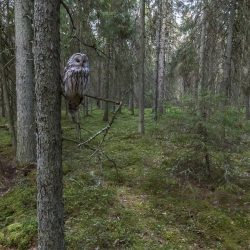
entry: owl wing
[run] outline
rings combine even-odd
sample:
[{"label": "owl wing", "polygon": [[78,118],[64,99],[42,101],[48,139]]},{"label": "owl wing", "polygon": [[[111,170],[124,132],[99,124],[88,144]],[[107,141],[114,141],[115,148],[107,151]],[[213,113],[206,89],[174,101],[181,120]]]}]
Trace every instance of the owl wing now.
[{"label": "owl wing", "polygon": [[87,60],[84,64],[84,67],[82,69],[83,80],[82,78],[83,82],[83,84],[82,82],[84,90],[86,90],[89,84],[89,74],[90,70],[89,67],[89,63]]}]

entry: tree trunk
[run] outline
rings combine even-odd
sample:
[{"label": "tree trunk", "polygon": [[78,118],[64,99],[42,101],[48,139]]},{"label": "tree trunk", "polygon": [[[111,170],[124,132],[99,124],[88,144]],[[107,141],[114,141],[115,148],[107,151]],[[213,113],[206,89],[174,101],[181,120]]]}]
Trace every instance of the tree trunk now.
[{"label": "tree trunk", "polygon": [[207,9],[206,11],[208,1],[204,0],[204,10],[202,20],[202,27],[201,34],[200,49],[199,54],[200,52],[199,59],[200,63],[199,64],[199,77],[200,97],[199,107],[200,111],[200,115],[203,122],[201,124],[200,122],[200,127],[198,130],[201,135],[202,135],[204,146],[203,150],[204,152],[204,160],[208,177],[210,178],[211,176],[210,159],[210,155],[207,147],[208,137],[207,127],[203,125],[207,122],[208,109],[207,104],[205,99],[207,94],[208,94],[208,73],[207,75],[209,65],[208,48],[208,36],[209,36],[207,28],[208,24],[209,24],[207,18]]},{"label": "tree trunk", "polygon": [[225,102],[228,102],[231,96],[231,66],[232,52],[233,32],[234,23],[236,7],[236,0],[232,0],[230,4],[230,11],[228,21],[227,43],[226,48],[225,59],[223,75],[223,85],[222,83],[223,92],[222,92],[225,97],[227,101]]},{"label": "tree trunk", "polygon": [[159,94],[159,64],[160,46],[161,31],[162,19],[162,14],[161,16],[162,8],[162,0],[158,0],[158,14],[157,12],[158,17],[156,21],[156,67],[155,74],[156,72],[155,81],[155,91],[154,108],[153,107],[154,115],[154,119],[155,121],[158,120],[158,116]]},{"label": "tree trunk", "polygon": [[15,29],[16,51],[16,85],[17,107],[17,144],[16,157],[18,162],[22,164],[30,163],[35,162],[36,156],[35,149],[36,149],[35,126],[34,101],[34,92],[33,69],[32,40],[33,34],[32,29],[31,18],[33,6],[33,2],[28,0],[15,0]]},{"label": "tree trunk", "polygon": [[[0,71],[0,78],[2,89],[2,93],[3,101],[5,108],[7,118],[8,122],[8,126],[11,137],[11,141],[14,153],[16,150],[16,140],[15,119],[15,113],[13,108],[12,110],[12,104],[10,87],[6,76],[8,73],[6,72],[7,68],[7,61],[3,53],[5,48],[4,39],[1,39],[4,37],[4,33],[9,35],[9,30],[6,29],[9,27],[9,2],[7,2],[6,6],[6,10],[2,11],[6,14],[3,18],[8,22],[3,23],[1,19],[0,22],[0,66],[1,64]],[[5,24],[6,26],[3,25]]]},{"label": "tree trunk", "polygon": [[[204,10],[202,19],[201,38],[200,44],[199,59],[199,82],[198,91],[201,92],[201,96],[204,96],[207,89],[205,81],[205,58],[206,40],[206,36],[207,30],[206,32],[207,20],[206,22],[207,15],[206,10]],[[198,95],[199,97],[199,94]]]},{"label": "tree trunk", "polygon": [[36,86],[37,114],[37,183],[38,194],[37,199],[38,231],[38,249],[43,250],[51,249],[56,250],[61,250],[65,249],[64,242],[63,204],[62,163],[61,116],[60,77],[60,35],[59,31],[60,25],[60,0],[35,0],[34,11],[34,28],[35,32],[34,51],[35,72]]},{"label": "tree trunk", "polygon": [[[10,94],[8,90],[8,86],[6,77],[5,76],[5,72],[3,66],[5,63],[3,59],[2,53],[0,53],[0,61],[1,69],[0,67],[1,83],[2,87],[3,103],[4,101],[7,117],[9,130],[11,137],[11,141],[14,153],[15,151],[16,153],[16,137],[15,124],[13,110],[11,109],[10,100]],[[0,51],[2,47],[1,41],[0,39]]]},{"label": "tree trunk", "polygon": [[134,115],[134,94],[133,85],[134,85],[132,82],[131,89],[129,96],[129,109],[131,113],[131,115]]},{"label": "tree trunk", "polygon": [[145,130],[144,125],[144,111],[145,105],[144,101],[145,83],[145,70],[144,66],[145,62],[145,0],[141,0],[140,3],[140,25],[141,33],[140,42],[139,57],[139,61],[138,78],[139,90],[138,88],[139,110],[139,118],[138,131],[140,134],[144,134]]},{"label": "tree trunk", "polygon": [[8,122],[9,131],[11,136],[11,140],[13,151],[16,152],[16,132],[15,127],[14,114],[12,108],[11,110],[10,99],[10,94],[8,90],[7,80],[5,76],[5,73],[2,67],[1,71],[3,88],[4,101],[6,106],[6,110]]},{"label": "tree trunk", "polygon": [[4,98],[3,87],[3,83],[1,83],[1,116],[4,117],[5,117],[5,105]]},{"label": "tree trunk", "polygon": [[[101,95],[102,79],[102,62],[100,59],[98,62],[98,79],[97,92],[97,96],[100,97]],[[100,108],[101,108],[101,103],[98,99],[97,103],[97,107]]]},{"label": "tree trunk", "polygon": [[155,98],[154,119],[157,120],[158,118],[158,114],[163,114],[164,112],[164,107],[163,103],[164,99],[164,87],[165,65],[165,48],[166,36],[166,32],[167,6],[167,0],[159,0],[159,12],[158,16],[159,16],[157,36],[157,52],[156,71],[156,75],[155,94]]},{"label": "tree trunk", "polygon": [[248,92],[247,94],[246,92],[245,99],[246,113],[246,119],[249,120],[250,120],[250,92]]},{"label": "tree trunk", "polygon": [[[109,97],[109,91],[111,75],[111,44],[109,40],[107,45],[108,47],[108,55],[109,55],[107,59],[107,67],[105,83],[105,98],[108,99]],[[106,102],[104,104],[104,110],[103,121],[106,121],[106,123],[109,119],[109,104],[110,103]]]}]

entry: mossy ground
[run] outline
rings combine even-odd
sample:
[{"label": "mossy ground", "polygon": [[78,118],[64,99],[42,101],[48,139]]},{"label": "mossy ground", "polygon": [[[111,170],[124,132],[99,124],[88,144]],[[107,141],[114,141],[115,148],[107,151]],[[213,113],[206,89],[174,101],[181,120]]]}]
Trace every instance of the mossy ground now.
[{"label": "mossy ground", "polygon": [[[123,110],[118,116],[105,141],[103,148],[104,152],[116,163],[116,168],[113,163],[102,155],[102,165],[97,154],[92,155],[92,151],[85,148],[79,148],[72,142],[64,140],[63,151],[64,191],[65,215],[65,236],[68,249],[244,249],[250,249],[250,181],[247,176],[250,151],[247,142],[242,142],[233,153],[235,167],[239,173],[235,181],[231,177],[232,182],[226,182],[207,183],[187,181],[182,178],[178,179],[172,175],[170,170],[175,167],[176,161],[185,153],[189,154],[189,138],[185,137],[188,121],[179,109],[171,108],[158,124],[152,120],[151,110],[146,110],[146,135],[142,137],[137,132],[137,116],[131,116],[127,110]],[[14,187],[0,199],[0,248],[9,247],[17,249],[27,249],[36,243],[36,202],[35,171],[31,171],[27,176],[19,176]],[[82,141],[106,125],[102,120],[102,112],[97,110],[82,120]],[[67,139],[75,139],[74,127],[69,118],[63,116],[62,122],[63,132],[63,137]],[[1,154],[10,154],[10,139],[6,130],[0,128],[0,144]],[[243,123],[232,130],[238,135],[242,135],[249,130],[249,124]],[[220,152],[214,150],[215,162],[216,167],[220,162]],[[90,144],[95,146],[101,138],[98,138]]]}]

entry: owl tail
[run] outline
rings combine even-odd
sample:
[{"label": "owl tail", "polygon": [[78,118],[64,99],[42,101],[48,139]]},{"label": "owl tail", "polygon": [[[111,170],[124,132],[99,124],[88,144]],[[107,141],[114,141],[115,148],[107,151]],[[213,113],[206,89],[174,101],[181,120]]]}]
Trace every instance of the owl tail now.
[{"label": "owl tail", "polygon": [[83,98],[80,98],[79,101],[77,97],[76,99],[70,100],[68,100],[68,108],[71,115],[73,121],[75,121],[76,114],[78,110]]},{"label": "owl tail", "polygon": [[76,103],[69,102],[68,104],[68,108],[70,113],[76,113],[78,109],[79,105],[74,104]]}]

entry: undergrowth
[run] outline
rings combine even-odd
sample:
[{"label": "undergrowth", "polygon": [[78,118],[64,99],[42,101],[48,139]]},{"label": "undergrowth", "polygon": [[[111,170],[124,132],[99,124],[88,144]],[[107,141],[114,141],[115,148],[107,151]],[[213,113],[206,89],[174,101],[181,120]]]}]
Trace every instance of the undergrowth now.
[{"label": "undergrowth", "polygon": [[[64,195],[65,213],[65,238],[68,249],[250,249],[250,229],[249,202],[250,198],[249,165],[249,133],[250,125],[242,119],[242,114],[230,109],[221,122],[221,114],[214,112],[206,124],[209,139],[205,144],[199,133],[200,119],[191,110],[175,107],[169,107],[166,114],[156,124],[152,119],[151,110],[146,110],[145,122],[147,134],[143,137],[136,133],[138,117],[132,115],[125,109],[119,115],[109,133],[103,146],[104,153],[116,163],[102,156],[101,164],[97,155],[87,148],[80,148],[73,142],[66,139],[75,139],[74,124],[63,114],[62,124],[64,141],[63,148]],[[14,187],[0,199],[0,248],[28,249],[37,242],[35,169],[26,176],[19,176]],[[105,126],[101,111],[96,110],[89,116],[82,119],[82,142]],[[10,148],[8,132],[0,128],[0,144],[1,154],[9,155]],[[211,172],[209,177],[204,164],[204,155],[207,151],[210,156]],[[221,128],[226,130],[226,139],[221,137]],[[98,137],[90,145],[97,146]]]}]

